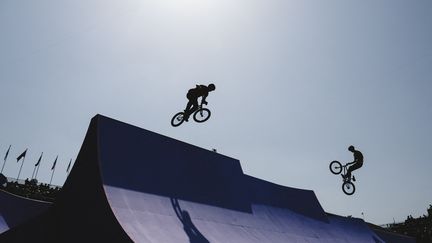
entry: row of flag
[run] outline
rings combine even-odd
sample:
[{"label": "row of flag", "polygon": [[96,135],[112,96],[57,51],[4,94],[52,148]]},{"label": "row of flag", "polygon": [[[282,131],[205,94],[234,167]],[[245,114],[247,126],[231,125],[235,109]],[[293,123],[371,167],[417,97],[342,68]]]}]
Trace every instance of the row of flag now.
[{"label": "row of flag", "polygon": [[[37,177],[38,170],[42,160],[43,154],[43,152],[42,152],[39,158],[34,166],[35,166],[34,171],[33,169],[32,179]],[[19,179],[19,174],[20,176],[21,171],[27,152],[28,149],[27,149],[24,151],[16,158],[17,162],[17,163],[22,160],[22,162],[21,166],[17,179]],[[6,162],[9,155],[10,149],[11,149],[11,145],[10,145],[4,157],[4,161],[3,166],[0,173],[2,173]],[[58,158],[58,156],[57,156],[54,161],[52,166],[51,169],[53,172],[54,174],[54,170],[55,170]],[[72,163],[72,159],[71,159],[67,167],[66,173],[67,172],[68,174]],[[50,184],[51,184],[53,174],[52,173]]]},{"label": "row of flag", "polygon": [[[16,158],[16,159],[18,163],[21,159],[25,158],[27,151],[27,149]],[[35,165],[33,166],[38,167],[42,159],[43,153],[43,151],[39,158]],[[51,170],[54,170],[57,162],[58,156],[57,156],[51,168]],[[6,161],[10,150],[10,147],[9,147],[4,158],[4,161]],[[68,165],[66,172],[70,172],[69,171],[72,161],[72,159],[71,159]]]}]

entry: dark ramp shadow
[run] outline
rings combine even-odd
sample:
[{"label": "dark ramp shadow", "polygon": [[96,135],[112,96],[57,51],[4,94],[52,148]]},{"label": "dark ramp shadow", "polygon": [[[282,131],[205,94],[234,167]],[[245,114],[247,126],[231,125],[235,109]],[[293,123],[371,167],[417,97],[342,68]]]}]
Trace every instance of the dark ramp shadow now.
[{"label": "dark ramp shadow", "polygon": [[209,243],[209,242],[201,233],[196,227],[193,223],[189,214],[186,210],[182,210],[179,204],[178,199],[174,198],[171,198],[171,202],[174,210],[177,216],[182,223],[183,224],[183,228],[185,232],[189,238],[190,243]]}]

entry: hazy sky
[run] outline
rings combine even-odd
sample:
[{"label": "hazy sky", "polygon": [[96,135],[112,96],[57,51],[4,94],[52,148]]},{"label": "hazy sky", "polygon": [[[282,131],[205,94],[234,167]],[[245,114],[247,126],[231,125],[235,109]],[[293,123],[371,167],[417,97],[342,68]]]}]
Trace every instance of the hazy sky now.
[{"label": "hazy sky", "polygon": [[[24,1],[2,0],[0,4],[0,123],[0,159],[12,143],[12,148],[4,173],[12,178],[18,175],[19,165],[15,159],[25,148],[29,148],[21,178],[29,177],[41,152],[45,154],[39,174],[39,181],[49,182],[52,163],[58,154],[59,160],[53,184],[62,184],[66,177],[66,167],[71,158],[75,159],[91,118],[98,113],[208,149],[215,148],[221,153],[239,159],[247,174],[282,185],[313,190],[326,211],[342,215],[364,216],[367,221],[380,224],[404,220],[408,214],[421,216],[432,201],[431,157],[432,145],[432,1],[365,0],[361,1],[220,0],[152,1],[139,0]],[[214,81],[218,89],[208,97],[212,118],[204,124],[188,123],[176,128],[169,126],[173,114],[183,109],[186,103],[185,93],[197,83],[207,84]],[[354,196],[345,196],[341,189],[341,178],[330,173],[328,166],[331,160],[352,161],[352,154],[346,149],[353,143],[365,156],[365,166],[355,173],[357,190]]]}]

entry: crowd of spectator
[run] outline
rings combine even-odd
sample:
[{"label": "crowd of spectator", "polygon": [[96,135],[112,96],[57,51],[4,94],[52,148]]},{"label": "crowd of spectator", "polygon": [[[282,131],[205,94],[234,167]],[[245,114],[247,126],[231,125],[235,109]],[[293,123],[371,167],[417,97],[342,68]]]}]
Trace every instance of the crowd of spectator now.
[{"label": "crowd of spectator", "polygon": [[427,214],[417,218],[415,218],[410,214],[405,221],[401,223],[397,223],[391,224],[388,227],[389,230],[396,233],[403,234],[408,236],[415,237],[417,243],[427,243],[425,242],[432,243],[432,205],[429,205],[429,207],[427,210]]},{"label": "crowd of spectator", "polygon": [[28,198],[33,199],[50,202],[53,202],[57,196],[57,195],[61,188],[42,183],[38,183],[35,179],[32,180],[26,179],[23,184],[19,183],[16,181],[10,181],[0,185],[2,189],[13,194]]}]

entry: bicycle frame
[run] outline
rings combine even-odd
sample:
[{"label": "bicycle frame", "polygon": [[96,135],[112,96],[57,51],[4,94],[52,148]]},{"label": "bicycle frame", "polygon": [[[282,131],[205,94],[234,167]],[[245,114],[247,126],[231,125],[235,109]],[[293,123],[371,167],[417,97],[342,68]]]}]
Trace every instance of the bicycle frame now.
[{"label": "bicycle frame", "polygon": [[202,103],[201,105],[199,105],[195,108],[197,109],[195,109],[189,114],[193,114],[199,111],[201,111],[201,110],[203,106]]},{"label": "bicycle frame", "polygon": [[347,173],[348,168],[347,170],[348,164],[346,164],[342,166],[343,168],[343,175],[345,176]]},{"label": "bicycle frame", "polygon": [[[342,174],[345,176],[347,175],[348,165],[349,167],[350,163],[346,163],[348,164],[342,165],[343,169],[343,170]],[[347,178],[343,180],[351,181],[353,179],[351,178]],[[353,176],[352,174],[351,177]]]},{"label": "bicycle frame", "polygon": [[348,164],[348,163],[344,165],[341,164],[342,170],[341,174],[344,175],[346,175],[348,168],[347,170]]}]

